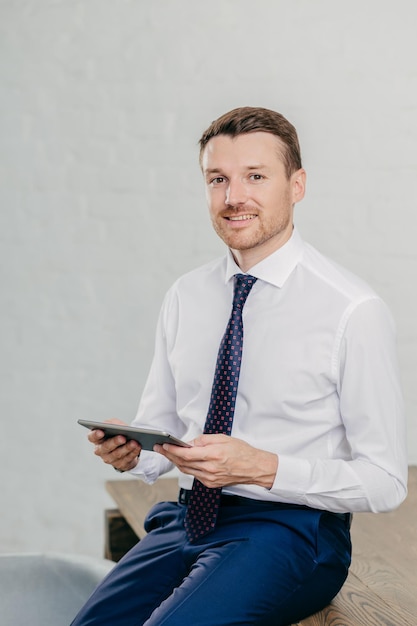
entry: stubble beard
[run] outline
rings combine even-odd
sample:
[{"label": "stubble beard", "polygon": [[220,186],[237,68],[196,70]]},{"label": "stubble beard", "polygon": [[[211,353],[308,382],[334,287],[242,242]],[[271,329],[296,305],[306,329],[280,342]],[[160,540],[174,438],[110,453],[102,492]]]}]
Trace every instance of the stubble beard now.
[{"label": "stubble beard", "polygon": [[[241,251],[249,250],[261,246],[269,241],[285,232],[292,223],[292,216],[290,210],[276,223],[258,224],[258,228],[253,232],[245,232],[245,230],[233,232],[227,232],[227,228],[222,228],[221,217],[218,221],[212,220],[213,227],[216,233],[230,249]],[[257,216],[256,220],[261,219]],[[248,229],[251,228],[249,224]]]}]

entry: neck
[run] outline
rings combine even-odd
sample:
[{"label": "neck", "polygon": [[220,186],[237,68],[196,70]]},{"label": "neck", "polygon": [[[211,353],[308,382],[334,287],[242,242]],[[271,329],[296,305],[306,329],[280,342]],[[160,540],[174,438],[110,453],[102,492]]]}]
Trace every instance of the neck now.
[{"label": "neck", "polygon": [[249,249],[239,250],[230,248],[235,261],[241,270],[246,273],[251,268],[275,252],[285,244],[291,237],[293,230],[293,224],[291,228],[268,240],[262,244]]}]

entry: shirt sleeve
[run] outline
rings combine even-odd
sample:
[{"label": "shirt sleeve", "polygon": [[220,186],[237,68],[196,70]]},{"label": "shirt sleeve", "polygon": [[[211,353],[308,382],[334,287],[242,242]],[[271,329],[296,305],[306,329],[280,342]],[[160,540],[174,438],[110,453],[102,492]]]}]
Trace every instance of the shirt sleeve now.
[{"label": "shirt sleeve", "polygon": [[[181,439],[186,429],[182,429],[182,423],[178,418],[176,410],[176,390],[171,368],[168,358],[167,344],[169,335],[173,336],[178,317],[178,308],[174,289],[172,288],[167,294],[163,303],[157,324],[154,356],[146,384],[142,395],[137,414],[131,425],[165,430]],[[154,483],[157,478],[173,469],[174,465],[163,456],[153,451],[142,451],[137,466],[129,472],[150,484]]]},{"label": "shirt sleeve", "polygon": [[335,358],[335,365],[340,405],[340,411],[351,453],[349,459],[309,459],[280,455],[278,472],[271,492],[282,499],[336,512],[361,511],[383,512],[396,508],[407,495],[407,459],[405,421],[396,350],[396,335],[393,321],[387,307],[380,299],[376,297],[365,301],[353,308],[340,330],[340,339]]}]

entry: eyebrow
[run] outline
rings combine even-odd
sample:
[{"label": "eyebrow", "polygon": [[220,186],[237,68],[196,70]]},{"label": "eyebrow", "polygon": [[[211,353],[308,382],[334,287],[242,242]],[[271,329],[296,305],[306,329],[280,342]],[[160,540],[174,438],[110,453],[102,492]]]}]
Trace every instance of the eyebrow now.
[{"label": "eyebrow", "polygon": [[[261,164],[257,164],[253,165],[249,165],[245,167],[246,172],[247,171],[256,170],[268,169],[267,165]],[[221,168],[210,168],[205,170],[204,169],[204,174],[210,175],[220,173],[224,170]]]}]

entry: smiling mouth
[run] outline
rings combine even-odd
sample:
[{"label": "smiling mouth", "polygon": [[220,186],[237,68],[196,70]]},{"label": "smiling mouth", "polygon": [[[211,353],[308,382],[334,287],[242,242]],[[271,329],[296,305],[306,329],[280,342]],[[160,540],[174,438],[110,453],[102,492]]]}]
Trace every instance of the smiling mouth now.
[{"label": "smiling mouth", "polygon": [[250,214],[245,214],[247,215],[233,216],[227,216],[224,218],[230,221],[246,221],[251,220],[257,217],[256,215]]}]

